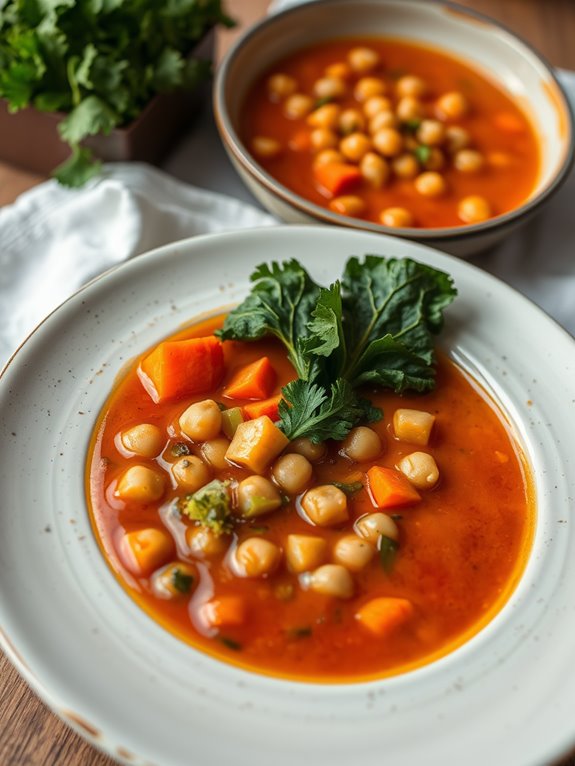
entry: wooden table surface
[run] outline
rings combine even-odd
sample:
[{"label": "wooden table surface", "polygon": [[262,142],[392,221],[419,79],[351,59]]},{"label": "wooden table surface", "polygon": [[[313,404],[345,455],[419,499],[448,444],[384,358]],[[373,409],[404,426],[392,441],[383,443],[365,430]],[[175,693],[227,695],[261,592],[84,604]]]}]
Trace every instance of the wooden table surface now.
[{"label": "wooden table surface", "polygon": [[[0,766],[113,766],[114,761],[95,750],[52,714],[26,685],[4,656],[0,654]],[[575,0],[459,0],[462,4],[497,18],[532,44],[556,66],[575,69]],[[241,29],[264,13],[269,0],[228,0],[227,8],[239,22],[239,29],[221,34],[218,42],[220,55]],[[13,201],[19,194],[44,179],[0,163],[0,205]],[[563,766],[575,766],[575,756],[563,761]]]}]

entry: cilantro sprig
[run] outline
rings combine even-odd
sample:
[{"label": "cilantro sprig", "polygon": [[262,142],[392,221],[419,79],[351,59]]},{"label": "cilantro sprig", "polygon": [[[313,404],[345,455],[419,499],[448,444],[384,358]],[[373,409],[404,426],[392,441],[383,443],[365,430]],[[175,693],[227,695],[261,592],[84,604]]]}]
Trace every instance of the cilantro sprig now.
[{"label": "cilantro sprig", "polygon": [[258,266],[251,276],[253,286],[250,294],[241,305],[231,311],[218,335],[223,340],[255,340],[272,335],[284,344],[298,377],[282,389],[283,399],[279,407],[280,427],[290,439],[306,437],[317,443],[330,439],[342,440],[357,423],[378,421],[383,414],[358,392],[363,387],[381,387],[400,393],[406,390],[422,392],[431,390],[435,384],[434,336],[442,329],[444,310],[455,297],[456,291],[449,275],[413,260],[366,255],[362,261],[355,256],[348,260],[341,280],[326,288],[319,287],[297,260]]},{"label": "cilantro sprig", "polygon": [[210,63],[187,57],[193,46],[209,28],[219,23],[229,26],[234,23],[222,12],[221,0],[89,0],[6,0],[0,3],[0,98],[4,98],[13,112],[28,106],[47,112],[64,112],[67,116],[59,125],[60,136],[71,146],[72,156],[54,173],[61,182],[70,186],[80,186],[98,171],[99,164],[81,141],[98,133],[108,134],[113,128],[132,122],[156,93],[181,88],[191,88],[210,73]]}]

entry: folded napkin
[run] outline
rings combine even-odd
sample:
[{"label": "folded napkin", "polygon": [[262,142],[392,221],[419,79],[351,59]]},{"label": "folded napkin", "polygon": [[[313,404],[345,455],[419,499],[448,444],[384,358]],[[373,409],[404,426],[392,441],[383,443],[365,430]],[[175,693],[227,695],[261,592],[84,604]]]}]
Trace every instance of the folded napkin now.
[{"label": "folded napkin", "polygon": [[[42,318],[85,282],[106,269],[133,256],[166,243],[197,234],[273,224],[278,221],[265,213],[241,182],[221,147],[210,110],[205,111],[195,129],[174,151],[164,166],[170,175],[141,163],[105,165],[103,175],[80,190],[63,189],[51,180],[21,195],[13,205],[0,209],[0,365]],[[539,216],[490,252],[475,257],[473,261],[529,296],[575,335],[575,228],[573,214],[575,173]],[[561,73],[562,81],[575,104],[575,73]],[[194,182],[196,189],[183,182]],[[236,199],[218,192],[233,194]]]}]

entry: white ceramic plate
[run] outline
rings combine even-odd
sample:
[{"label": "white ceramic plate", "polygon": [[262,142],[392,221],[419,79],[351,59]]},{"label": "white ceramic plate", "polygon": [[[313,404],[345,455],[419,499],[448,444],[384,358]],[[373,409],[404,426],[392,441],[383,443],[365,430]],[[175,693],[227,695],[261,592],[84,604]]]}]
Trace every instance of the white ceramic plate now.
[{"label": "white ceramic plate", "polygon": [[[572,517],[575,507],[575,342],[537,308],[502,283],[463,262],[399,239],[333,228],[281,227],[199,238],[175,244],[136,259],[98,279],[67,301],[34,332],[6,369],[0,382],[0,614],[4,649],[37,692],[61,716],[95,744],[129,764],[172,766],[220,764],[292,766],[302,762],[317,766],[445,764],[543,764],[564,752],[575,740],[575,534]],[[146,616],[117,583],[100,554],[90,528],[83,485],[86,450],[95,419],[122,365],[193,317],[243,298],[252,266],[264,260],[297,257],[324,283],[340,274],[347,256],[366,252],[413,257],[451,273],[461,294],[449,312],[444,342],[490,388],[510,416],[535,472],[538,519],[533,551],[524,576],[509,603],[487,628],[454,653],[425,668],[391,679],[353,685],[311,685],[263,677],[223,664],[178,641]]]}]

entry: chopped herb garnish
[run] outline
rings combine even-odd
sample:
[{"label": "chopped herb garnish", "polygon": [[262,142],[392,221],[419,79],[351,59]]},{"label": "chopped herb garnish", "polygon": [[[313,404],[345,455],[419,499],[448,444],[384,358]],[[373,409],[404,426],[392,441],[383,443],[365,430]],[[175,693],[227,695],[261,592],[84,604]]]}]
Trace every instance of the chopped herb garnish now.
[{"label": "chopped herb garnish", "polygon": [[228,648],[235,651],[239,651],[243,648],[241,643],[229,637],[225,636],[218,636],[219,641]]},{"label": "chopped herb garnish", "polygon": [[172,584],[176,591],[182,594],[186,594],[190,592],[194,579],[192,575],[185,574],[180,568],[174,568],[172,575]]},{"label": "chopped herb garnish", "polygon": [[379,541],[379,550],[380,562],[385,572],[389,573],[392,571],[399,548],[398,542],[384,535],[381,535]]},{"label": "chopped herb garnish", "polygon": [[344,492],[346,495],[351,496],[363,489],[363,483],[358,481],[358,482],[345,483],[337,482],[329,482],[334,486],[335,486]]},{"label": "chopped herb garnish", "polygon": [[403,519],[403,516],[400,514],[391,514],[390,517],[395,521],[399,521]]},{"label": "chopped herb garnish", "polygon": [[214,534],[218,536],[232,531],[232,523],[231,500],[229,489],[229,482],[214,480],[194,493],[178,500],[178,507],[181,513],[209,528]]},{"label": "chopped herb garnish", "polygon": [[431,147],[424,145],[418,145],[414,150],[414,154],[416,158],[420,164],[425,165],[429,160],[431,156]]},{"label": "chopped herb garnish", "polygon": [[262,525],[260,526],[252,526],[248,527],[248,528],[251,533],[258,534],[263,534],[268,531],[269,531],[269,527],[267,526]]},{"label": "chopped herb garnish", "polygon": [[190,448],[186,443],[182,442],[177,442],[172,445],[171,450],[171,454],[175,457],[186,456],[190,454]]},{"label": "chopped herb garnish", "polygon": [[291,639],[299,639],[311,636],[313,632],[311,626],[304,626],[300,627],[296,627],[287,629],[286,632],[287,637]]},{"label": "chopped herb garnish", "polygon": [[216,403],[221,412],[223,412],[227,410],[229,408],[223,403],[218,401]]},{"label": "chopped herb garnish", "polygon": [[381,411],[359,395],[357,388],[367,385],[391,389],[397,393],[407,390],[430,391],[435,386],[435,363],[433,337],[442,327],[442,311],[455,297],[456,292],[448,275],[416,261],[367,255],[362,262],[354,256],[347,262],[342,279],[325,289],[316,284],[296,260],[257,267],[250,279],[254,283],[250,295],[227,316],[223,328],[215,333],[223,340],[256,340],[272,334],[284,344],[299,378],[283,387],[279,409],[281,430],[291,439],[306,437],[316,444],[329,439],[342,440],[355,424],[381,420]]},{"label": "chopped herb garnish", "polygon": [[402,127],[406,130],[413,133],[417,131],[421,125],[422,120],[417,118],[413,118],[415,119],[408,120],[402,123]]},{"label": "chopped herb garnish", "polygon": [[323,106],[332,102],[333,101],[333,97],[329,96],[325,96],[317,99],[314,105],[314,109],[317,109]]}]

